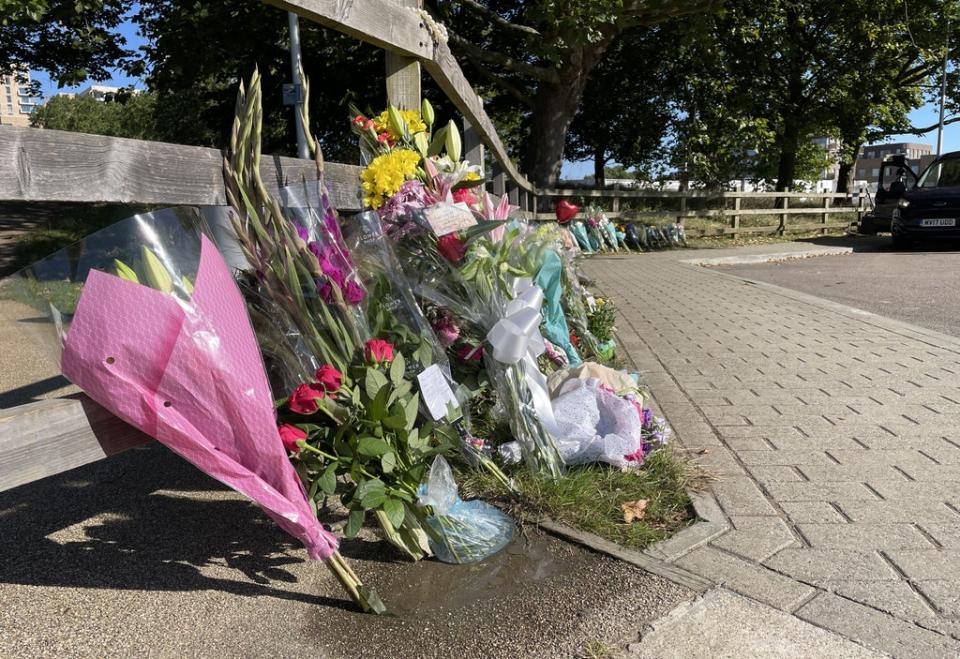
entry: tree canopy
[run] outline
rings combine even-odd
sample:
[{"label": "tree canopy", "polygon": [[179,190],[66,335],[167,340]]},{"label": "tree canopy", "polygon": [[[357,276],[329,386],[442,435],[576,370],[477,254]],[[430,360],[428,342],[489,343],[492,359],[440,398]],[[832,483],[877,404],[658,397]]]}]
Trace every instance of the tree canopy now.
[{"label": "tree canopy", "polygon": [[[812,0],[562,0],[437,0],[427,8],[447,26],[453,48],[521,169],[539,186],[554,184],[564,158],[593,160],[598,181],[612,162],[649,173],[665,169],[678,178],[716,187],[746,176],[784,188],[823,169],[824,153],[809,142],[813,135],[831,136],[840,140],[841,188],[862,143],[889,135],[931,128],[909,125],[909,113],[937,94],[943,56],[949,38],[948,59],[960,64],[960,0],[853,0],[843,3]],[[264,75],[265,149],[293,152],[292,110],[281,105],[281,87],[289,78],[286,14],[262,2],[171,0],[0,0],[0,71],[14,71],[19,64],[47,71],[61,86],[109,77],[116,68],[143,75],[150,93],[102,109],[83,102],[54,101],[35,118],[38,124],[156,136],[184,143],[224,146],[237,86],[256,65]],[[354,161],[358,154],[345,124],[350,104],[373,110],[385,105],[383,55],[378,49],[301,20],[304,68],[313,81],[310,101],[316,132],[330,159]],[[133,21],[148,43],[138,52],[131,52],[118,30],[125,21]],[[960,76],[950,76],[947,123],[960,120]],[[446,99],[425,77],[424,92],[444,115]],[[111,113],[128,112],[139,119],[125,123]]]}]

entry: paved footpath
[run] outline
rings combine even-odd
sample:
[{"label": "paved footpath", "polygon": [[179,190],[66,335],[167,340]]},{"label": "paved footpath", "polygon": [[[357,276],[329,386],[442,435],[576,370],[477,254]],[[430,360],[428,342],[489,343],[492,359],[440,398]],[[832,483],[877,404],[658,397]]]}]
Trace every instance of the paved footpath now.
[{"label": "paved footpath", "polygon": [[617,332],[624,348],[646,379],[684,447],[718,476],[697,510],[709,520],[653,550],[655,555],[740,593],[875,649],[899,657],[960,657],[960,340],[792,291],[731,276],[684,262],[695,254],[687,251],[624,257],[596,257],[585,262],[585,270],[622,310]]}]

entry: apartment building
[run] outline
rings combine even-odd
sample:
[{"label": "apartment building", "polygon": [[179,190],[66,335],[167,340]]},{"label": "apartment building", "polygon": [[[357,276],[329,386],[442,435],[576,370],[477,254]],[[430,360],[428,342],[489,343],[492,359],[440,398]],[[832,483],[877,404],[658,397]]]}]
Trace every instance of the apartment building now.
[{"label": "apartment building", "polygon": [[18,73],[0,76],[0,125],[28,126],[30,115],[37,104],[37,98],[31,94],[29,70],[21,69]]}]

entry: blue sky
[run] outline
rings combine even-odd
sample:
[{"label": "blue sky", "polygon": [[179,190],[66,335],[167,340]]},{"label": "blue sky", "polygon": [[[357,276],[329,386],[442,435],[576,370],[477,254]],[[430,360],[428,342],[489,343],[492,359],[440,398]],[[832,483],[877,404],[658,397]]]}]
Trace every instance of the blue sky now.
[{"label": "blue sky", "polygon": [[[593,174],[593,161],[577,162],[564,161],[562,178],[577,179]],[[78,91],[88,86],[90,82],[80,86],[58,89],[55,82],[51,81],[45,72],[36,71],[32,73],[33,79],[40,82],[42,94],[46,97],[54,95],[59,91]],[[910,115],[913,125],[920,126],[932,125],[938,121],[938,111],[936,105],[929,104],[916,110]],[[960,150],[960,123],[946,126],[944,134],[944,152]],[[128,22],[120,26],[120,33],[126,38],[128,48],[135,49],[144,44],[145,40],[138,34],[136,25]],[[935,152],[936,140],[936,130],[919,137],[912,135],[896,135],[887,140],[893,142],[906,141],[930,143]],[[101,83],[116,86],[142,86],[141,80],[127,76],[121,71],[115,71],[112,79]]]}]

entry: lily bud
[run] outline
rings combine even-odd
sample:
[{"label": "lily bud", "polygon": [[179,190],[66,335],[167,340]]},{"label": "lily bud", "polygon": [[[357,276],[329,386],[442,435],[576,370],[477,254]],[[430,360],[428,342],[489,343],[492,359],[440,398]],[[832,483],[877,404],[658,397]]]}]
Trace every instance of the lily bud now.
[{"label": "lily bud", "polygon": [[461,153],[461,140],[459,132],[455,123],[451,120],[448,124],[446,133],[445,142],[447,154],[454,163],[459,162]]},{"label": "lily bud", "polygon": [[170,275],[166,268],[152,250],[145,246],[141,247],[141,254],[143,262],[143,270],[147,285],[164,293],[171,293],[173,290],[173,283]]},{"label": "lily bud", "polygon": [[120,260],[114,259],[114,269],[117,276],[123,279],[139,284],[139,280],[134,270]]},{"label": "lily bud", "polygon": [[421,115],[423,120],[427,125],[428,127],[432,127],[435,120],[435,115],[434,110],[428,99],[424,98],[421,105]]},{"label": "lily bud", "polygon": [[388,108],[388,114],[389,122],[394,133],[399,136],[406,137],[408,136],[406,124],[399,111],[395,106],[391,105]]},{"label": "lily bud", "polygon": [[414,144],[422,157],[427,157],[429,149],[429,143],[426,132],[419,132],[413,135]]}]

